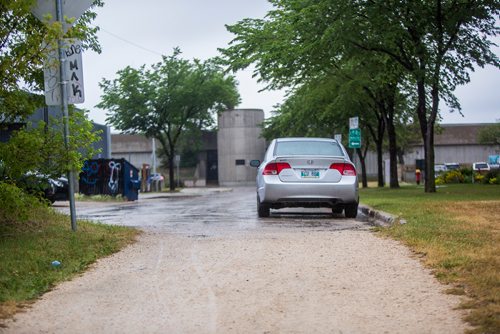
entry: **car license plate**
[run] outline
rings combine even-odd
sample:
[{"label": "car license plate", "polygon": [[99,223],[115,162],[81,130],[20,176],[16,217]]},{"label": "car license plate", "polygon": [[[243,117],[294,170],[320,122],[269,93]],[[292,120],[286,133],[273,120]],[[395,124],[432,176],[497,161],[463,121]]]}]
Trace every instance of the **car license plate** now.
[{"label": "car license plate", "polygon": [[305,170],[301,170],[301,177],[304,178],[319,178],[320,174],[319,170],[311,169],[307,169]]}]

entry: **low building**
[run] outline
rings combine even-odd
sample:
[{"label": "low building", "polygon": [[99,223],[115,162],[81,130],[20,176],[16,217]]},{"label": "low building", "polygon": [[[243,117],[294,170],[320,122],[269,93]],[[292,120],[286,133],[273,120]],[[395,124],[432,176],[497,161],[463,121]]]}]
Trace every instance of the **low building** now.
[{"label": "low building", "polygon": [[[455,162],[470,167],[474,162],[483,161],[488,161],[488,155],[499,154],[500,148],[493,145],[483,144],[479,143],[479,132],[487,126],[493,125],[486,123],[481,124],[442,124],[436,130],[434,142],[435,158],[435,163],[439,164]],[[424,151],[423,142],[421,141],[411,147],[411,151],[404,155],[406,164],[414,164],[415,160],[420,159],[424,159]]]},{"label": "low building", "polygon": [[[255,159],[263,160],[266,147],[265,139],[261,138],[261,124],[264,119],[264,112],[260,109],[236,109],[222,113],[218,120],[218,131],[203,131],[201,138],[202,145],[198,154],[198,163],[196,168],[186,168],[181,171],[182,183],[186,186],[196,186],[219,185],[223,186],[246,185],[254,184],[257,170],[249,165],[250,160]],[[122,134],[111,134],[112,158],[125,158],[133,165],[140,169],[146,165],[152,168],[154,161],[153,147],[158,148],[158,142],[140,135]],[[163,166],[161,170],[165,176],[169,173]],[[157,169],[160,170],[160,162],[157,162]]]},{"label": "low building", "polygon": [[[60,119],[64,116],[59,106],[45,106],[47,107],[40,108],[34,111],[32,115],[28,118],[26,122],[22,122],[5,124],[0,128],[0,142],[4,142],[8,141],[13,131],[16,131],[28,125],[28,126],[37,127],[39,122],[42,121],[50,127],[51,119]],[[95,159],[105,158],[107,159],[111,157],[111,135],[109,126],[99,124],[92,122],[93,126],[93,131],[100,131],[99,140],[93,144],[93,148],[100,151],[91,158]]]},{"label": "low building", "polygon": [[143,165],[149,165],[152,169],[155,164],[155,157],[153,154],[153,146],[157,147],[158,141],[153,139],[149,139],[142,135],[128,134],[111,134],[111,157],[117,159],[125,158],[130,163],[134,166],[139,169],[143,168]]},{"label": "low building", "polygon": [[[484,161],[488,161],[489,155],[496,155],[500,154],[500,147],[497,145],[479,143],[479,132],[486,127],[494,123],[482,123],[478,124],[441,124],[436,128],[434,142],[435,164],[453,163],[457,163],[461,166],[466,167],[471,167],[473,162]],[[403,156],[404,164],[400,164],[399,169],[400,180],[411,182],[415,181],[415,172],[417,161],[421,161],[425,159],[425,155],[423,141],[419,140],[408,148]],[[372,178],[377,178],[377,157],[375,152],[369,152],[365,160],[367,171],[367,177]],[[388,153],[384,153],[383,159],[385,164],[389,164],[389,158]],[[357,168],[361,171],[359,159],[355,157]],[[384,168],[385,174],[388,174],[388,168]]]},{"label": "low building", "polygon": [[247,185],[254,185],[256,177],[257,169],[249,165],[250,160],[258,159],[262,161],[266,150],[266,144],[265,139],[261,137],[261,125],[264,120],[264,112],[260,109],[237,109],[225,111],[218,117],[218,130],[217,139],[219,170],[219,184],[222,186]]}]

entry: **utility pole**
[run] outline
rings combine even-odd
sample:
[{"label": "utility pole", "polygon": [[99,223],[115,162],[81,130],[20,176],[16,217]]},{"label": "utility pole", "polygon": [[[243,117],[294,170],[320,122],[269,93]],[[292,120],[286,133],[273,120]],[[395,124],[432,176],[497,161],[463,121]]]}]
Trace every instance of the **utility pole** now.
[{"label": "utility pole", "polygon": [[[67,59],[64,40],[62,38],[57,40],[58,50],[58,59],[59,61],[58,72],[55,76],[60,85],[59,89],[60,95],[54,93],[57,91],[56,87],[47,86],[47,82],[45,82],[45,91],[46,103],[50,105],[60,105],[63,113],[64,131],[64,143],[67,151],[70,149],[69,135],[70,135],[69,126],[69,114],[68,110],[69,98],[68,99]],[[70,18],[74,16],[75,20],[83,14],[92,4],[93,0],[66,1],[60,0],[37,0],[31,11],[40,21],[44,22],[47,14],[50,14],[51,21],[54,21],[54,17],[59,22],[63,28],[63,33],[67,32],[71,25],[66,22],[64,18],[65,13]],[[74,172],[70,169],[68,173],[70,211],[71,219],[71,227],[75,233],[77,229],[75,203],[74,196]],[[79,82],[82,76],[80,73],[79,78],[75,84],[74,95],[78,94],[77,98],[72,98],[73,103],[84,103],[83,90],[83,81]],[[78,65],[78,61],[73,61],[71,68],[76,64]],[[52,71],[47,71],[47,76],[53,75]],[[79,49],[77,53],[81,57]],[[81,66],[81,58],[79,61]]]},{"label": "utility pole", "polygon": [[[70,150],[69,139],[69,117],[68,106],[67,85],[67,81],[65,77],[65,68],[66,56],[64,52],[63,40],[59,39],[58,42],[59,64],[61,99],[61,107],[63,111],[64,133],[64,141],[66,150]],[[71,226],[73,231],[77,231],[75,202],[74,195],[74,181],[73,172],[70,168],[68,172],[69,192],[70,211],[71,221]],[[56,0],[57,21],[62,23],[64,20],[62,4],[62,0]]]}]

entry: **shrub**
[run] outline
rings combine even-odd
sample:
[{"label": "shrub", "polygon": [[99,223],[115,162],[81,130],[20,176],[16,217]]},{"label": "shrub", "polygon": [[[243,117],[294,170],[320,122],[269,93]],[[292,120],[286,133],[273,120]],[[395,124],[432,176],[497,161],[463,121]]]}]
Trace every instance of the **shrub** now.
[{"label": "shrub", "polygon": [[481,174],[475,174],[474,177],[474,182],[477,183],[483,183],[485,178],[485,176]]},{"label": "shrub", "polygon": [[472,177],[473,173],[472,168],[462,168],[458,170],[461,172],[461,173],[465,178],[469,177],[472,181]]},{"label": "shrub", "polygon": [[467,175],[465,176],[464,177],[464,183],[474,183],[472,182],[473,178],[472,175]]},{"label": "shrub", "polygon": [[440,176],[436,178],[435,183],[437,185],[441,185],[445,184],[445,181],[443,176],[441,174]]},{"label": "shrub", "polygon": [[464,183],[465,178],[461,172],[462,171],[456,170],[451,170],[453,171],[449,171],[444,174],[444,179],[445,183]]},{"label": "shrub", "polygon": [[496,169],[498,170],[492,170],[485,174],[484,176],[483,183],[488,184],[499,184],[500,174],[500,170]]},{"label": "shrub", "polygon": [[26,193],[13,184],[1,181],[0,182],[0,206],[3,210],[0,210],[0,223],[13,222],[25,222],[29,220],[31,214],[35,208],[39,208],[46,205],[37,198]]}]

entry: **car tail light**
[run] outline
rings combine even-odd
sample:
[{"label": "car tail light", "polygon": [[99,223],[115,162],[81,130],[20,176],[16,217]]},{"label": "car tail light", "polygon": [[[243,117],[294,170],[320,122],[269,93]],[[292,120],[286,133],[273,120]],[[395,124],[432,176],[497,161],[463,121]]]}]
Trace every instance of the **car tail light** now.
[{"label": "car tail light", "polygon": [[273,163],[275,162],[271,163],[268,163],[265,167],[263,171],[263,175],[278,175],[283,169],[287,169],[291,168],[289,164],[285,162],[281,162]]},{"label": "car tail light", "polygon": [[330,169],[335,169],[339,171],[341,175],[350,176],[356,176],[356,170],[353,164],[349,163],[334,163],[330,165]]}]

